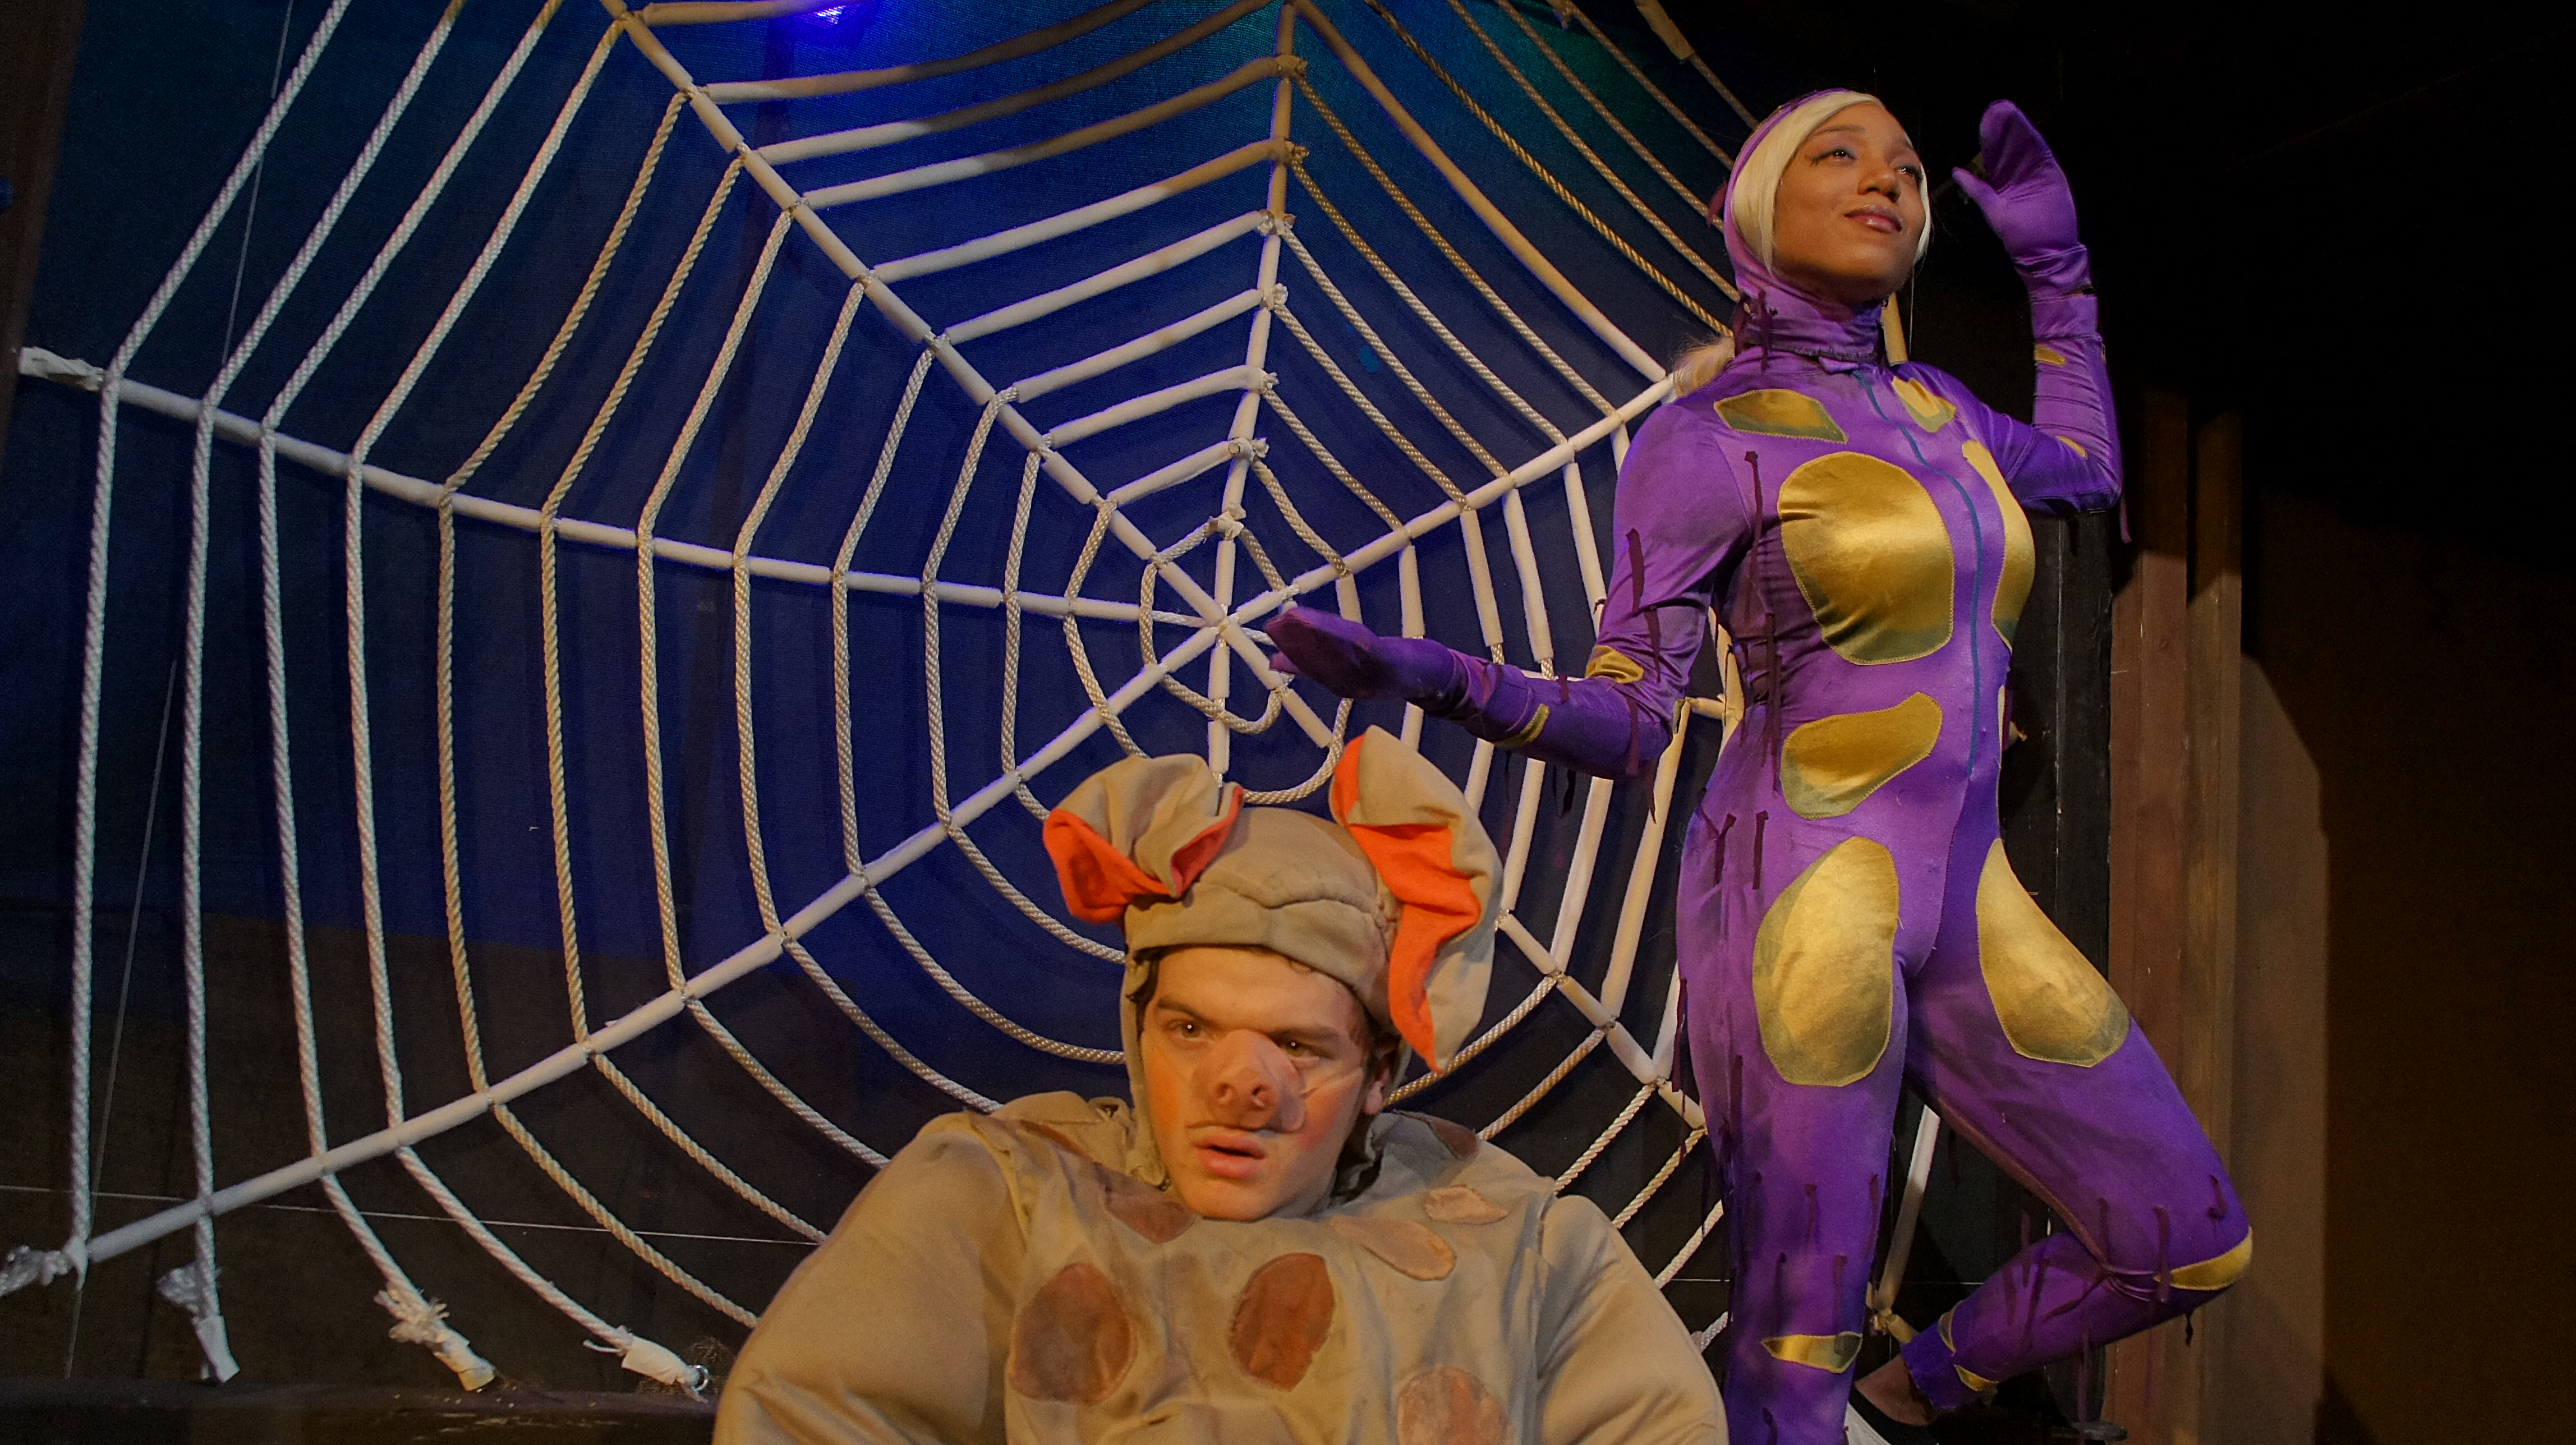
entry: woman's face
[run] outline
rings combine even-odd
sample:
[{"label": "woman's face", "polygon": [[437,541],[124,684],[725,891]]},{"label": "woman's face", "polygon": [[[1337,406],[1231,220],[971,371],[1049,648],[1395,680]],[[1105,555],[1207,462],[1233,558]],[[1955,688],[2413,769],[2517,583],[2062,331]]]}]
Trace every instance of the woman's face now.
[{"label": "woman's face", "polygon": [[1882,106],[1858,102],[1833,114],[1801,144],[1781,179],[1774,207],[1774,269],[1784,281],[1811,295],[1858,309],[1885,299],[1901,286],[1912,269],[1926,221],[1923,166],[1904,130]]}]

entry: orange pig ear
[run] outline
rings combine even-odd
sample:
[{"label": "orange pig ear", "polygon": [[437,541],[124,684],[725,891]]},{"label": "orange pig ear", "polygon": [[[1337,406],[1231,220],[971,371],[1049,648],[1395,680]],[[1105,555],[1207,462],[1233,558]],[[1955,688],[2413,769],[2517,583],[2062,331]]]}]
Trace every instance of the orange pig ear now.
[{"label": "orange pig ear", "polygon": [[1350,832],[1401,909],[1390,951],[1387,993],[1392,1020],[1409,1045],[1436,1071],[1447,1067],[1480,1020],[1489,981],[1498,906],[1499,857],[1459,788],[1414,749],[1379,727],[1347,746],[1335,772],[1329,798],[1334,817]]},{"label": "orange pig ear", "polygon": [[1242,805],[1239,787],[1220,781],[1204,761],[1189,755],[1126,759],[1088,778],[1047,817],[1042,834],[1070,912],[1093,924],[1120,921],[1128,907],[1144,902],[1182,898],[1230,838]]}]

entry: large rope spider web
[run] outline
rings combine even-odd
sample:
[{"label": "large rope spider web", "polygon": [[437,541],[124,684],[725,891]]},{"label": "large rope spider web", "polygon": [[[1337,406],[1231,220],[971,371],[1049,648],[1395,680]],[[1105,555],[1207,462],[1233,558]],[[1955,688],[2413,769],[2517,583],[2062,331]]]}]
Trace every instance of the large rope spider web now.
[{"label": "large rope spider web", "polygon": [[[58,1250],[14,1249],[0,1293],[192,1231],[196,1257],[163,1279],[220,1378],[233,1370],[215,1275],[217,1218],[315,1184],[379,1273],[396,1328],[478,1387],[494,1374],[341,1185],[341,1172],[389,1158],[492,1260],[640,1375],[694,1389],[704,1371],[588,1306],[504,1241],[420,1149],[488,1116],[572,1204],[649,1269],[741,1326],[757,1315],[621,1218],[522,1114],[531,1095],[595,1073],[656,1136],[779,1231],[819,1240],[830,1221],[782,1203],[620,1062],[619,1051],[663,1030],[696,1031],[785,1116],[870,1167],[910,1130],[830,1115],[714,1003],[738,981],[788,970],[941,1107],[978,1107],[1073,1077],[1112,1090],[1111,940],[1056,917],[1032,841],[1048,800],[1116,753],[1196,747],[1261,803],[1307,799],[1368,715],[1270,671],[1261,621],[1292,600],[1481,650],[1543,676],[1579,672],[1604,580],[1594,498],[1670,381],[1611,310],[1712,329],[1732,292],[1698,208],[1732,157],[1701,121],[1738,134],[1753,118],[1695,55],[1696,90],[1667,89],[1571,0],[1547,23],[1504,5],[1110,0],[1036,28],[877,68],[738,79],[753,23],[861,10],[809,0],[539,6],[508,48],[459,46],[464,0],[434,22],[350,163],[200,390],[153,386],[146,343],[189,289],[221,284],[201,262],[355,25],[332,0],[209,208],[103,364],[29,348],[22,370],[99,395],[73,827],[73,916],[95,913],[115,489],[165,487],[187,519],[176,734],[194,1199],[97,1231],[90,1131],[97,945],[83,927],[72,945],[71,1236]],[[1624,1100],[1557,1169],[1559,1189],[1602,1188],[1604,1154],[1661,1119],[1657,1164],[1597,1200],[1623,1228],[1656,1208],[1688,1214],[1650,1267],[1668,1284],[1702,1253],[1722,1210],[1668,1189],[1705,1138],[1678,1056],[1679,977],[1648,935],[1684,751],[1732,725],[1723,687],[1694,701],[1650,784],[1573,783],[1389,709],[1385,721],[1456,767],[1506,848],[1504,942],[1487,1023],[1447,1079],[1474,1080],[1561,1010],[1580,1038],[1523,1069],[1478,1132],[1505,1136],[1581,1071],[1617,1071]],[[218,1172],[209,1092],[202,876],[209,697],[231,688],[259,715],[307,1152],[259,1173]],[[349,872],[363,934],[382,1125],[326,1121],[318,1058],[340,1021],[317,1017],[307,944],[307,873]],[[521,886],[551,912],[568,1032],[538,1057],[502,1062],[483,1045],[497,983],[476,965],[479,898]],[[389,955],[407,896],[442,930],[467,1088],[424,1096],[405,1071]],[[250,462],[255,676],[208,669],[210,570],[238,460]],[[533,680],[537,797],[506,820],[479,788],[478,715],[504,653]],[[717,830],[674,777],[673,707],[711,676],[721,692],[730,813]],[[1011,1042],[998,1068],[878,1007],[865,955],[905,959],[958,1024]],[[586,255],[538,245],[584,169],[615,164],[620,185]],[[128,407],[194,427],[183,476],[119,465]],[[605,984],[602,937],[637,919],[660,976],[641,989]],[[751,456],[710,459],[736,397],[756,389],[779,413]],[[506,277],[528,268],[580,283],[565,301],[521,316]],[[461,441],[434,427],[487,371],[509,383]],[[1576,280],[1530,232],[1543,225],[1605,259]],[[539,836],[520,877],[487,865],[520,815]],[[491,637],[489,598],[511,589],[533,637]],[[395,720],[370,697],[395,671],[426,703]],[[1451,152],[1498,145],[1520,171],[1480,179]],[[715,872],[747,898],[748,927],[703,904]],[[297,495],[331,498],[331,534],[293,525]],[[608,648],[596,599],[614,592],[633,637]],[[641,128],[596,118],[621,97],[656,97]],[[302,754],[344,754],[338,786],[318,791]],[[1010,939],[1008,960],[941,944],[954,937]],[[321,585],[340,614],[315,620],[293,603]],[[905,144],[940,158],[888,167],[873,152]],[[585,60],[548,67],[569,32],[589,39]]]}]

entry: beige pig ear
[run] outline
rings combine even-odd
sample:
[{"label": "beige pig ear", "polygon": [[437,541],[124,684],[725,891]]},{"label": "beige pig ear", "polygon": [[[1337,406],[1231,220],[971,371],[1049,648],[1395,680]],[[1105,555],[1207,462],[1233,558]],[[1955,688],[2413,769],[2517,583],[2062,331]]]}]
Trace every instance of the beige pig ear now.
[{"label": "beige pig ear", "polygon": [[1127,907],[1140,902],[1181,898],[1220,851],[1240,814],[1241,790],[1220,780],[1202,759],[1185,755],[1124,759],[1087,779],[1047,817],[1042,834],[1069,909],[1079,918],[1094,923],[1120,922]]},{"label": "beige pig ear", "polygon": [[1414,749],[1379,727],[1347,746],[1336,770],[1329,798],[1335,818],[1349,831],[1402,908],[1389,956],[1388,991],[1390,1017],[1406,1041],[1435,1070],[1446,1069],[1480,1020],[1488,988],[1498,909],[1499,857],[1458,787]]}]

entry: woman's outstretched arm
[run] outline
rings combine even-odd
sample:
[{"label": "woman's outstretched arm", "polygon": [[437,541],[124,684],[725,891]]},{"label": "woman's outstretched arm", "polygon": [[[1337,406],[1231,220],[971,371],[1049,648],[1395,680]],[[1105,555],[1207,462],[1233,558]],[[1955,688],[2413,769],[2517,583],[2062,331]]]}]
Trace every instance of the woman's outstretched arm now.
[{"label": "woman's outstretched arm", "polygon": [[1676,708],[1708,629],[1707,613],[1751,537],[1749,498],[1724,452],[1724,436],[1710,419],[1668,406],[1649,419],[1623,465],[1614,524],[1617,547],[1594,649],[1582,679],[1543,679],[1421,639],[1387,638],[1337,616],[1301,608],[1282,613],[1268,625],[1283,670],[1305,675],[1344,697],[1401,697],[1498,745],[1600,776],[1633,778],[1651,770],[1669,740]]}]

